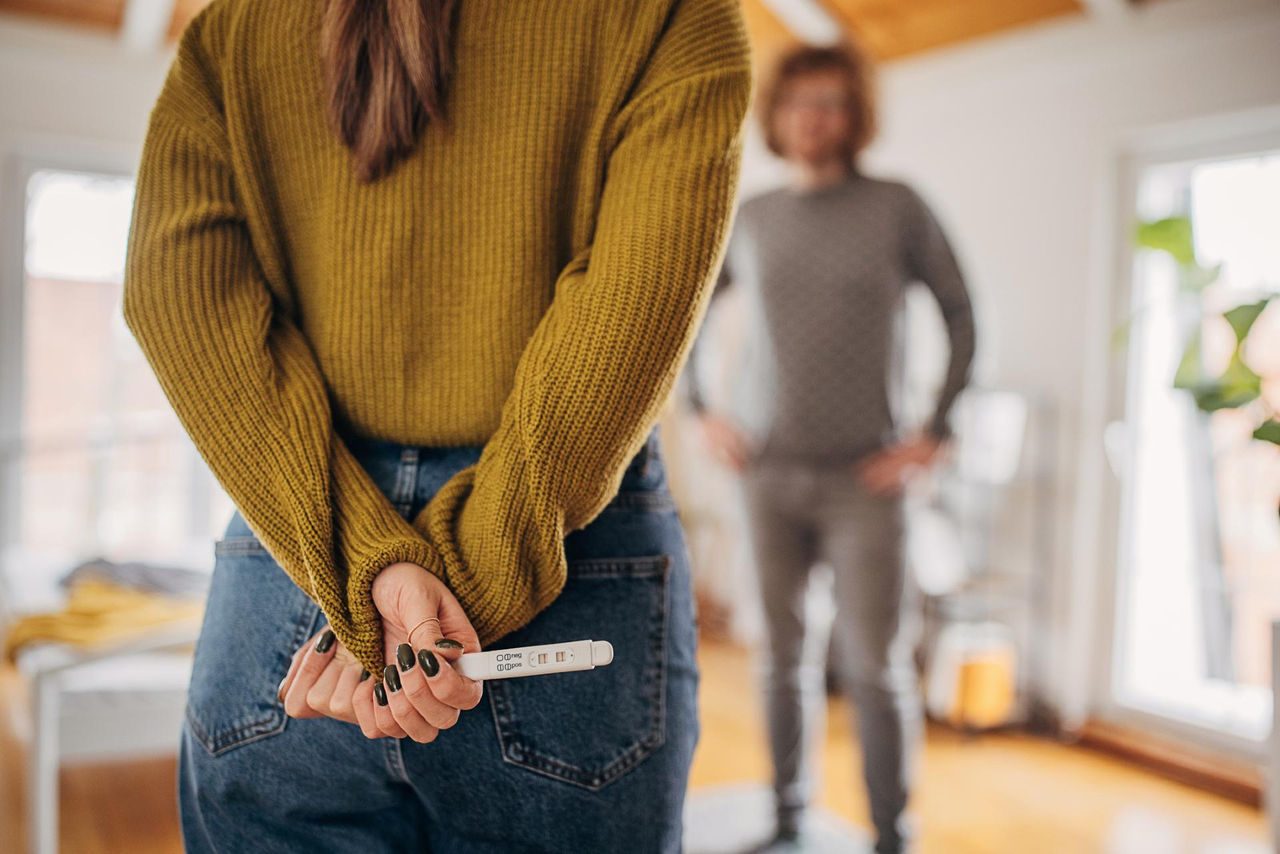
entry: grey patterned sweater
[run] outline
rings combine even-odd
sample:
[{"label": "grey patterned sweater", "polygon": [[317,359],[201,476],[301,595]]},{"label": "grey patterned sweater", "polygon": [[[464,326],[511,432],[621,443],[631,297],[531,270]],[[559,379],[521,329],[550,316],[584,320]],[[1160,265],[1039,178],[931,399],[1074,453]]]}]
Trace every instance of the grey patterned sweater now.
[{"label": "grey patterned sweater", "polygon": [[[740,421],[756,441],[760,456],[830,462],[853,460],[898,438],[891,405],[890,379],[897,314],[905,287],[916,280],[929,288],[940,305],[950,343],[950,363],[926,429],[942,438],[950,434],[947,416],[955,398],[967,382],[974,352],[975,332],[969,294],[952,251],[936,219],[919,195],[907,185],[854,172],[839,183],[814,190],[782,187],[745,200],[738,209],[712,303],[731,286],[748,288],[748,350],[738,371],[740,388],[733,390]],[[706,410],[706,400],[692,368],[685,377],[689,401],[696,410]],[[700,331],[690,364],[706,346]]]}]

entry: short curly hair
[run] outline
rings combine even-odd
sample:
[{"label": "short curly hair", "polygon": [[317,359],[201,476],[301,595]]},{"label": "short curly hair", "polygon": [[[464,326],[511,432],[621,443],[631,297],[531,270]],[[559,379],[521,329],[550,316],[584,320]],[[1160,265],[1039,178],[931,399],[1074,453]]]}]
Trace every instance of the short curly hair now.
[{"label": "short curly hair", "polygon": [[762,89],[757,106],[765,142],[770,151],[779,156],[785,156],[774,129],[774,117],[787,87],[795,78],[811,73],[837,72],[845,82],[847,94],[847,107],[851,128],[845,151],[848,162],[853,163],[874,137],[878,128],[875,91],[875,68],[871,57],[859,43],[847,37],[830,46],[799,45],[789,49],[776,61],[772,73]]}]

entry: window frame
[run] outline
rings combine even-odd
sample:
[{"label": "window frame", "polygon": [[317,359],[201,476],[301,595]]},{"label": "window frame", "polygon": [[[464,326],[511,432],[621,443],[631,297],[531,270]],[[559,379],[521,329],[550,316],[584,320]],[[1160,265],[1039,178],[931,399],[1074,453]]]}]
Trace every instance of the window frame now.
[{"label": "window frame", "polygon": [[[1268,737],[1257,740],[1210,725],[1127,704],[1116,694],[1119,618],[1125,605],[1125,558],[1132,533],[1121,528],[1129,513],[1129,493],[1121,476],[1105,471],[1097,505],[1081,504],[1081,511],[1097,513],[1099,535],[1094,558],[1099,568],[1093,601],[1081,601],[1081,607],[1093,608],[1091,643],[1087,651],[1090,663],[1088,717],[1125,728],[1152,733],[1197,749],[1206,749],[1260,769],[1268,756]],[[1145,170],[1184,162],[1221,160],[1266,155],[1280,150],[1280,109],[1266,108],[1198,119],[1137,132],[1120,141],[1112,163],[1114,196],[1109,227],[1111,284],[1106,312],[1110,330],[1127,319],[1133,304],[1135,251],[1130,232],[1138,216],[1137,204],[1140,181]],[[1127,349],[1123,356],[1109,356],[1105,372],[1103,425],[1125,419],[1133,389],[1129,380],[1130,355]],[[1207,528],[1192,535],[1198,540],[1209,533]],[[1204,524],[1217,527],[1216,509],[1213,518]],[[1221,543],[1213,542],[1209,550],[1217,553]],[[1200,547],[1199,558],[1202,563],[1208,552]]]}]

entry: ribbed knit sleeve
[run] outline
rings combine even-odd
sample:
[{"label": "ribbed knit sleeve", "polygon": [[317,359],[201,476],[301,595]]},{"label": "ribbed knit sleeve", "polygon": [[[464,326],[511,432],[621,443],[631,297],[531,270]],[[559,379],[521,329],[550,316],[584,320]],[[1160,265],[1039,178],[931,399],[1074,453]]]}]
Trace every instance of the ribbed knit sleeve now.
[{"label": "ribbed knit sleeve", "polygon": [[676,4],[662,39],[614,124],[593,241],[560,273],[552,302],[524,349],[499,424],[476,463],[452,476],[414,521],[442,555],[447,582],[463,604],[484,644],[524,625],[559,594],[567,577],[563,537],[591,521],[615,495],[628,460],[640,449],[680,371],[705,310],[730,229],[739,173],[743,127],[753,84],[748,41],[737,0],[686,0]]},{"label": "ribbed knit sleeve", "polygon": [[383,665],[381,622],[370,597],[371,580],[382,567],[404,559],[430,567],[436,559],[429,545],[392,506],[334,431],[326,385],[307,340],[264,281],[238,195],[220,103],[217,78],[202,41],[203,16],[186,29],[160,97],[152,111],[138,170],[124,281],[123,316],[193,443],[264,546],[303,591],[320,604],[338,638],[374,673]]}]

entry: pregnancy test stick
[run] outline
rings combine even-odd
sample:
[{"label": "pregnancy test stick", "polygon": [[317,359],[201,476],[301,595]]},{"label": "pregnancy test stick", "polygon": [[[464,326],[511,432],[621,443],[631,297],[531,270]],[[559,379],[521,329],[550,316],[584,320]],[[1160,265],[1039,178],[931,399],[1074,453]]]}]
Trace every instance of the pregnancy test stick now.
[{"label": "pregnancy test stick", "polygon": [[454,665],[463,675],[475,680],[484,680],[543,675],[554,673],[592,669],[598,666],[608,665],[613,659],[613,646],[607,641],[579,640],[575,641],[477,652],[463,654]]}]

